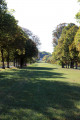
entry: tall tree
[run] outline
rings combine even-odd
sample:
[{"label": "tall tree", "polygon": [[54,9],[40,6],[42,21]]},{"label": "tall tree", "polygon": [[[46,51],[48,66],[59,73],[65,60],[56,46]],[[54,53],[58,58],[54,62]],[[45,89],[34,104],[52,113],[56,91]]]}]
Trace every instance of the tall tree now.
[{"label": "tall tree", "polygon": [[35,57],[38,55],[38,49],[35,42],[34,42],[30,39],[29,38],[26,42],[25,48],[25,52],[26,58],[30,58]]},{"label": "tall tree", "polygon": [[5,1],[6,0],[0,0],[0,17],[2,17],[2,16],[7,10],[7,5]]},{"label": "tall tree", "polygon": [[3,50],[1,46],[1,42],[3,38],[3,37],[5,34],[2,30],[3,25],[2,21],[3,23],[3,18],[7,10],[7,5],[5,1],[6,0],[0,0],[0,47],[2,56],[3,68],[5,68],[4,61],[4,57]]},{"label": "tall tree", "polygon": [[23,31],[28,35],[29,39],[33,40],[36,44],[37,48],[40,44],[41,46],[40,40],[38,36],[33,34],[31,31],[25,28],[22,28]]},{"label": "tall tree", "polygon": [[15,32],[17,28],[17,22],[14,17],[15,16],[10,15],[12,14],[6,13],[3,15],[1,28],[0,32],[1,30],[0,35],[1,33],[0,38],[0,47],[2,55],[3,55],[3,51],[5,48],[8,54],[6,55],[8,55],[7,58],[7,64],[8,62],[7,67],[9,67],[9,57],[10,49],[12,48],[15,36],[15,33],[17,32]]},{"label": "tall tree", "polygon": [[57,26],[55,29],[55,31],[54,29],[52,34],[53,38],[53,46],[56,47],[54,46],[58,45],[58,40],[60,37],[62,33],[63,28],[67,25],[67,23],[63,23],[58,25]]},{"label": "tall tree", "polygon": [[20,62],[22,58],[23,56],[24,58],[25,50],[25,46],[27,39],[29,39],[27,35],[28,34],[24,34],[26,33],[22,30],[22,28],[18,26],[17,32],[16,35],[15,40],[13,44],[14,46],[13,51],[14,49],[14,66],[15,64],[15,60],[17,64],[18,61],[18,64],[22,65],[20,63],[22,62]]},{"label": "tall tree", "polygon": [[61,36],[58,41],[58,44],[55,49],[53,55],[55,59],[60,61],[62,65],[63,69],[64,68],[64,64],[67,64],[65,65],[69,64],[70,60],[71,60],[70,57],[69,49],[69,45],[71,45],[74,40],[74,37],[78,29],[78,27],[73,23],[68,24],[66,27],[65,26],[62,32]]},{"label": "tall tree", "polygon": [[76,47],[76,48],[79,52],[79,56],[80,54],[80,26],[75,36],[74,40]]},{"label": "tall tree", "polygon": [[[17,21],[13,15],[12,15],[8,12],[7,11],[7,3],[6,5],[5,0],[0,0],[0,21],[1,19],[0,24],[0,49],[2,57],[3,67],[4,69],[5,67],[4,63],[4,59],[6,56],[7,62],[7,67],[9,67],[9,60],[12,54],[13,54],[14,58],[13,56],[14,60],[16,58],[17,61],[18,59],[18,62],[22,68],[25,59],[30,58],[28,59],[32,59],[32,57],[36,57],[38,53],[38,49],[37,47],[40,43],[39,38],[37,36],[33,36],[33,33],[32,35],[30,34],[32,37],[32,39],[30,39],[28,35],[25,31],[25,29],[23,32],[22,28],[17,25]],[[6,54],[7,55],[4,55],[4,50]]]},{"label": "tall tree", "polygon": [[[67,32],[63,43],[64,45],[63,52],[64,50],[64,56],[65,58],[68,62],[71,61],[71,68],[75,67],[74,66],[75,59],[74,61],[75,57],[74,59],[71,57],[70,58],[69,46],[73,43],[74,39],[75,36],[78,29],[79,28],[75,25],[71,27]],[[75,52],[74,51],[74,53],[75,53]]]}]

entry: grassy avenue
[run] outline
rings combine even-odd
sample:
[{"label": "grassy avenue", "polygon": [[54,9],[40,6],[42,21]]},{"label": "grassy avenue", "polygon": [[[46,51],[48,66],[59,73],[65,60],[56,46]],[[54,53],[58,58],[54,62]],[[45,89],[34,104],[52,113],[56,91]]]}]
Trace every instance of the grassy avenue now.
[{"label": "grassy avenue", "polygon": [[45,63],[36,63],[31,65],[26,68],[22,69],[14,68],[7,69],[7,68],[4,70],[0,69],[0,120],[80,120],[80,70],[70,69],[63,69],[59,66]]}]

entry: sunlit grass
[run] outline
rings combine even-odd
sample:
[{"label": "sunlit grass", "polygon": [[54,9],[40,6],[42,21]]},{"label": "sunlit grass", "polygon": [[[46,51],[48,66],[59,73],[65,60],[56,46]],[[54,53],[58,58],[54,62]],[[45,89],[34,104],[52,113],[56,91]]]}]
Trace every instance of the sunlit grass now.
[{"label": "sunlit grass", "polygon": [[45,63],[35,63],[26,68],[22,69],[14,68],[7,69],[7,68],[4,70],[0,69],[0,119],[3,120],[80,120],[80,70],[68,69],[63,69],[59,66],[57,65],[53,65]]}]

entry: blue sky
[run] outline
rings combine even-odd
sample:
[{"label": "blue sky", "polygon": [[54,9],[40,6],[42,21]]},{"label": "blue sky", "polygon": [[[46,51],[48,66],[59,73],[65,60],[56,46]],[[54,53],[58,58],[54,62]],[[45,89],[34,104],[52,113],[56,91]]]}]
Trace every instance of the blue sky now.
[{"label": "blue sky", "polygon": [[14,9],[15,11],[14,15],[15,17],[19,22],[18,24],[22,27],[26,28],[30,30],[39,37],[42,44],[40,47],[40,51],[44,51],[51,52],[53,51],[52,42],[52,32],[58,24],[63,23],[68,23],[72,22],[76,24],[77,24],[76,20],[75,19],[75,14],[79,11],[79,7],[80,7],[78,2],[76,1],[78,0],[6,0],[9,9]]}]

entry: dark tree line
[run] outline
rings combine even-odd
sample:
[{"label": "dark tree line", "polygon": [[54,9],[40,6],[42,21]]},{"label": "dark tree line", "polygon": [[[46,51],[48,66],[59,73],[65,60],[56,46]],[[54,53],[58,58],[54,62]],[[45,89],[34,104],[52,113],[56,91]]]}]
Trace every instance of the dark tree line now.
[{"label": "dark tree line", "polygon": [[[80,66],[80,27],[79,27],[73,23],[63,23],[58,25],[57,26],[55,29],[54,31],[53,29],[52,35],[53,39],[52,43],[53,41],[54,53],[53,51],[52,56],[45,56],[44,60],[45,59],[48,62],[54,64],[54,63],[59,64],[61,64],[63,69],[64,67],[69,68],[74,68],[75,66],[76,70],[79,64]],[[76,15],[77,22],[79,22],[80,24],[80,10]],[[77,1],[80,2],[80,0]]]},{"label": "dark tree line", "polygon": [[[45,61],[53,64],[57,63],[55,64],[59,64],[63,67],[62,68],[66,67],[67,68],[76,68],[77,70],[78,66],[79,64],[80,66],[80,27],[79,27],[73,23],[66,24],[62,23],[63,24],[59,24],[53,32],[53,39],[54,53],[53,51],[52,56],[46,56],[42,59]],[[54,40],[55,37],[55,42]],[[78,17],[79,19],[79,16]]]},{"label": "dark tree line", "polygon": [[74,68],[74,66],[75,64],[77,69],[77,62],[79,62],[79,53],[76,48],[75,41],[75,36],[79,28],[75,24],[71,23],[69,24],[67,24],[69,25],[65,27],[62,32],[61,36],[58,41],[58,45],[57,45],[53,54],[54,58],[59,61],[60,61],[61,65],[62,63],[62,67],[63,69],[66,64],[66,68],[70,66],[70,68]]},{"label": "dark tree line", "polygon": [[1,57],[0,58],[2,62],[3,66],[2,64],[2,68],[5,68],[5,66],[4,62],[7,61],[7,66],[9,69],[9,63],[10,61],[14,61],[14,66],[18,66],[23,67],[23,65],[26,65],[27,61],[30,61],[34,58],[32,57],[37,57],[38,53],[38,49],[37,45],[38,45],[34,40],[30,38],[26,32],[19,26],[17,24],[18,22],[13,15],[8,12],[7,5],[5,1],[6,0],[0,0],[0,52],[1,56],[0,54]]}]

